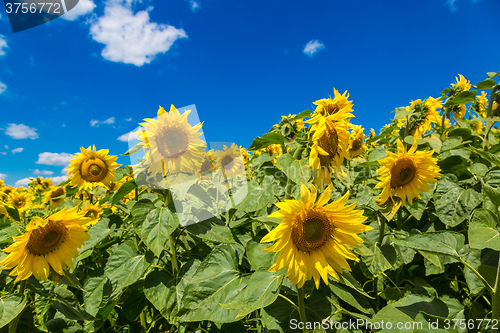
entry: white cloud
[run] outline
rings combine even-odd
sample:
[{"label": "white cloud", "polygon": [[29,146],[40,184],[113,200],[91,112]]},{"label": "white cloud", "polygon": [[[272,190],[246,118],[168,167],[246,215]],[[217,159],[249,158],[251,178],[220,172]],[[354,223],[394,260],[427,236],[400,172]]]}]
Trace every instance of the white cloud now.
[{"label": "white cloud", "polygon": [[0,152],[0,154],[4,155],[5,157],[7,154],[7,152]]},{"label": "white cloud", "polygon": [[121,62],[141,66],[152,61],[157,54],[164,53],[168,51],[174,42],[178,39],[188,37],[183,29],[178,29],[170,25],[162,24],[151,22],[148,11],[140,11],[135,14],[132,10],[131,0],[124,1],[120,0],[107,0],[104,15],[100,17],[91,24],[90,33],[94,40],[105,45],[101,55],[106,59],[115,62]]},{"label": "white cloud", "polygon": [[10,153],[14,154],[22,152],[24,149],[25,148],[20,147],[18,148],[16,148],[10,151],[12,152]]},{"label": "white cloud", "polygon": [[38,161],[34,162],[37,164],[52,165],[61,165],[65,166],[69,164],[69,160],[72,159],[72,155],[67,153],[57,153],[46,152],[39,154],[39,156]]},{"label": "white cloud", "polygon": [[10,149],[8,147],[8,145],[4,145],[5,150],[6,149]]},{"label": "white cloud", "polygon": [[311,57],[316,53],[321,50],[325,48],[324,44],[318,40],[316,39],[308,42],[303,50],[303,53],[310,57]]},{"label": "white cloud", "polygon": [[59,183],[67,180],[69,178],[66,176],[57,176],[55,177],[49,177],[53,182],[55,184],[59,184]]},{"label": "white cloud", "polygon": [[91,13],[96,6],[94,2],[91,0],[79,0],[78,4],[72,9],[68,12],[62,16],[62,18],[71,21],[73,21],[80,17],[85,15]]},{"label": "white cloud", "polygon": [[7,174],[0,173],[0,178],[1,180],[5,180],[7,178]]},{"label": "white cloud", "polygon": [[7,88],[7,86],[3,83],[0,81],[0,94],[2,94]]},{"label": "white cloud", "polygon": [[122,135],[117,138],[118,140],[124,142],[128,142],[130,140],[137,139],[139,136],[136,134],[134,133],[137,131],[132,131],[127,133],[126,133]]},{"label": "white cloud", "polygon": [[197,9],[201,9],[199,2],[192,0],[189,1],[191,9],[193,12],[197,10]]},{"label": "white cloud", "polygon": [[17,181],[16,180],[15,187],[25,186],[29,186],[28,185],[31,181],[34,178],[24,178],[22,179],[21,179]]},{"label": "white cloud", "polygon": [[38,175],[51,175],[55,172],[47,170],[43,170],[35,169],[34,171],[33,169],[33,174]]},{"label": "white cloud", "polygon": [[2,56],[6,54],[5,50],[8,48],[7,42],[4,36],[0,34],[0,56]]},{"label": "white cloud", "polygon": [[126,118],[125,120],[128,122],[132,120],[132,118]]},{"label": "white cloud", "polygon": [[18,124],[10,123],[7,128],[5,132],[5,134],[9,136],[14,139],[23,139],[27,138],[34,139],[38,138],[38,134],[36,133],[36,129],[34,128],[29,127],[23,124]]},{"label": "white cloud", "polygon": [[90,121],[90,125],[93,127],[98,127],[102,124],[113,124],[115,121],[115,117],[111,117],[103,121],[95,120],[94,119]]}]

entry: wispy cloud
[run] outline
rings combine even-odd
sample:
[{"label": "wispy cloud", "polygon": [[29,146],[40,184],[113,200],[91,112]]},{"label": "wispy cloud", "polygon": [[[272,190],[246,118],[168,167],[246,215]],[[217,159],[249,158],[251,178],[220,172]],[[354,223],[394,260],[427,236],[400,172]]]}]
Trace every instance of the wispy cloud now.
[{"label": "wispy cloud", "polygon": [[14,139],[25,139],[27,138],[34,139],[38,138],[38,134],[36,133],[36,129],[34,128],[29,127],[23,124],[18,124],[10,123],[4,133]]},{"label": "wispy cloud", "polygon": [[103,121],[96,120],[92,119],[90,122],[90,125],[93,127],[98,127],[103,124],[113,124],[115,121],[115,117],[111,117]]},{"label": "wispy cloud", "polygon": [[11,152],[13,154],[19,153],[23,151],[25,149],[21,147],[18,148],[12,149]]},{"label": "wispy cloud", "polygon": [[95,3],[91,0],[79,0],[78,4],[72,9],[68,12],[62,16],[62,18],[71,21],[73,21],[82,16],[89,14],[93,11],[96,6]]},{"label": "wispy cloud", "polygon": [[311,57],[315,54],[321,50],[325,48],[325,46],[323,43],[316,39],[309,41],[305,46],[303,50],[303,53],[310,57]]},{"label": "wispy cloud", "polygon": [[194,12],[199,9],[201,9],[201,7],[198,1],[193,0],[189,0],[190,7],[193,12]]},{"label": "wispy cloud", "polygon": [[8,48],[7,42],[5,36],[0,34],[0,56],[2,56],[6,54],[5,50]]},{"label": "wispy cloud", "polygon": [[30,183],[33,178],[33,177],[31,178],[24,178],[19,180],[15,182],[15,187],[26,186]]},{"label": "wispy cloud", "polygon": [[5,180],[7,178],[7,174],[1,173],[0,174],[0,178],[1,180]]},{"label": "wispy cloud", "polygon": [[[445,5],[446,6],[448,6],[451,12],[455,12],[458,8],[456,5],[456,3],[459,1],[457,0],[446,0]],[[470,0],[473,4],[479,1],[480,0]]]},{"label": "wispy cloud", "polygon": [[53,174],[55,172],[48,170],[43,170],[35,169],[34,171],[33,169],[33,174],[38,175],[49,175],[49,176]]},{"label": "wispy cloud", "polygon": [[72,159],[72,155],[67,153],[57,153],[45,152],[38,155],[39,157],[37,161],[35,162],[36,164],[51,165],[61,165],[66,166],[69,164],[69,160]]},{"label": "wispy cloud", "polygon": [[117,138],[118,140],[124,142],[128,142],[130,140],[137,139],[138,137],[138,135],[134,133],[137,131],[132,131],[127,133],[126,133],[122,135]]},{"label": "wispy cloud", "polygon": [[7,86],[3,83],[0,81],[0,94],[4,93],[7,88]]},{"label": "wispy cloud", "polygon": [[53,182],[55,184],[59,184],[59,183],[67,180],[69,178],[66,176],[57,176],[55,177],[49,177]]},{"label": "wispy cloud", "polygon": [[[144,11],[132,12],[132,0],[107,0],[104,11],[104,15],[93,21],[90,28],[90,34],[94,40],[105,45],[101,53],[104,59],[115,62],[119,62],[141,66],[152,61],[159,54],[167,52],[177,39],[188,37],[183,29],[178,29],[173,26],[151,22],[148,11]],[[153,10],[150,6],[148,10]]]}]

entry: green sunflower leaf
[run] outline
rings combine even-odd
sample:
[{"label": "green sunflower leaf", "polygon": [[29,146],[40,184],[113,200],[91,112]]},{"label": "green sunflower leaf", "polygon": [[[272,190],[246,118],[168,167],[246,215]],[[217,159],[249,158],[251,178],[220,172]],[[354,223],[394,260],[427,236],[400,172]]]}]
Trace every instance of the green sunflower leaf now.
[{"label": "green sunflower leaf", "polygon": [[281,134],[277,133],[266,133],[261,137],[257,137],[252,143],[248,149],[252,151],[260,149],[265,148],[272,144],[281,144],[285,142],[286,141],[286,137]]}]

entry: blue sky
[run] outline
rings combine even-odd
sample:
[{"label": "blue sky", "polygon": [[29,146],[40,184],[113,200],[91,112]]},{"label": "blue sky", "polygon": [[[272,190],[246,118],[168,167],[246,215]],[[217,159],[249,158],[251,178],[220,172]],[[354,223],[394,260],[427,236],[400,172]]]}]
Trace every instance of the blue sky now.
[{"label": "blue sky", "polygon": [[[248,148],[254,138],[266,132],[285,115],[311,109],[313,101],[333,95],[334,86],[341,92],[348,90],[354,105],[355,123],[363,125],[366,134],[371,127],[377,130],[389,121],[393,109],[419,98],[435,97],[461,74],[473,83],[484,80],[487,71],[499,71],[500,0],[355,1],[305,1],[147,0],[80,0],[79,4],[67,14],[44,25],[13,34],[4,7],[0,7],[0,176],[9,185],[26,183],[26,178],[41,175],[60,180],[70,155],[94,143],[97,149],[109,149],[111,155],[118,155],[128,150],[128,143],[119,140],[145,118],[155,117],[159,104],[167,108],[172,103],[179,107],[195,104],[207,142],[233,142]],[[125,165],[131,163],[124,156],[117,161]]]}]

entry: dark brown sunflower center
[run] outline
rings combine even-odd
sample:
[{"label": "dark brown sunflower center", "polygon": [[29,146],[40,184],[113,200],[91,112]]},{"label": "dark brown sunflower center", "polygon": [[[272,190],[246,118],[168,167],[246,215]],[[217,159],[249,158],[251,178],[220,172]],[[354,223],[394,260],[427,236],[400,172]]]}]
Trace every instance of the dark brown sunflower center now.
[{"label": "dark brown sunflower center", "polygon": [[86,160],[81,164],[80,168],[80,172],[82,179],[88,182],[98,182],[103,180],[108,174],[108,166],[104,161],[99,158],[93,157]]},{"label": "dark brown sunflower center", "polygon": [[229,165],[233,162],[233,158],[231,156],[227,155],[222,159],[222,165],[225,167]]},{"label": "dark brown sunflower center", "polygon": [[205,159],[205,160],[202,164],[200,168],[200,173],[203,173],[208,172],[213,170],[212,163],[209,159]]},{"label": "dark brown sunflower center", "polygon": [[164,158],[175,158],[180,156],[185,153],[188,147],[188,138],[185,132],[178,128],[167,128],[169,129],[164,129],[163,133],[160,134],[157,139],[157,143],[159,151]]},{"label": "dark brown sunflower center", "polygon": [[322,247],[327,241],[331,237],[332,225],[327,216],[320,212],[314,211],[307,211],[304,217],[298,217],[292,229],[292,239],[295,246],[302,251],[306,252],[315,250]]},{"label": "dark brown sunflower center", "polygon": [[408,159],[402,159],[397,161],[395,165],[392,167],[391,174],[391,188],[401,187],[411,182],[414,178],[416,174],[416,168],[412,160]]},{"label": "dark brown sunflower center", "polygon": [[321,166],[328,166],[335,157],[337,153],[338,149],[338,135],[336,131],[332,126],[324,132],[322,137],[320,138],[318,143],[321,148],[328,153],[329,156],[318,154],[320,160]]},{"label": "dark brown sunflower center", "polygon": [[65,226],[60,222],[53,221],[49,221],[46,226],[33,230],[30,236],[26,247],[31,254],[39,255],[43,255],[51,252],[59,247],[61,243],[63,243],[67,232]]},{"label": "dark brown sunflower center", "polygon": [[89,218],[94,219],[96,218],[98,214],[94,211],[92,210],[90,210],[86,212],[85,217],[91,217]]},{"label": "dark brown sunflower center", "polygon": [[337,113],[339,110],[338,106],[335,104],[331,103],[327,103],[323,108],[323,115],[331,115]]},{"label": "dark brown sunflower center", "polygon": [[24,206],[25,202],[26,201],[22,199],[18,199],[15,203],[16,207],[20,207]]},{"label": "dark brown sunflower center", "polygon": [[355,151],[359,150],[362,146],[362,140],[358,138],[359,139],[354,140],[353,144],[352,142],[352,146],[351,150]]},{"label": "dark brown sunflower center", "polygon": [[50,195],[52,199],[56,198],[63,195],[64,194],[64,190],[63,188],[59,188],[57,189],[50,194],[52,195]]}]

